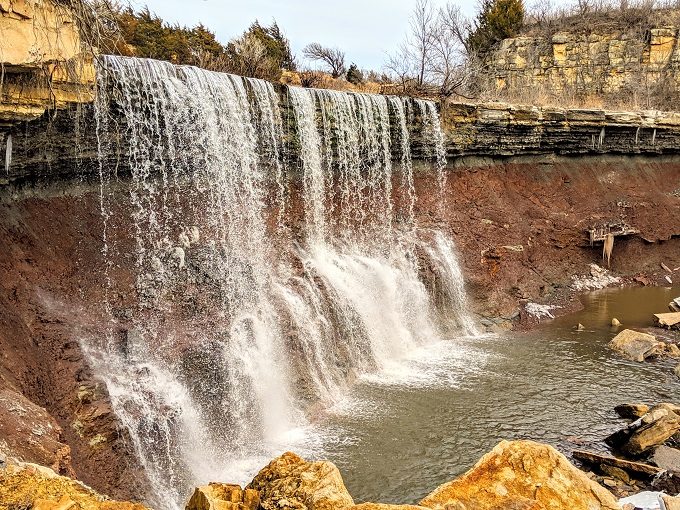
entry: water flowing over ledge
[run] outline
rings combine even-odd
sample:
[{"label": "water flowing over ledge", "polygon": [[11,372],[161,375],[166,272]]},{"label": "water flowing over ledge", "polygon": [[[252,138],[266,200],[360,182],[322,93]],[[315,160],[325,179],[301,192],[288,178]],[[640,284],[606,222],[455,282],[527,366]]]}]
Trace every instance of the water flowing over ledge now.
[{"label": "water flowing over ledge", "polygon": [[[83,346],[107,385],[117,416],[127,429],[155,492],[181,506],[189,487],[216,477],[239,480],[253,468],[252,459],[286,446],[314,413],[339,401],[353,380],[455,331],[474,335],[475,327],[467,314],[463,280],[452,241],[439,231],[417,227],[410,142],[414,131],[428,142],[427,152],[440,175],[444,161],[443,137],[435,104],[401,98],[289,87],[282,102],[272,83],[149,60],[104,56],[99,62],[96,110],[104,247],[106,303],[112,326],[106,339],[86,339]],[[123,262],[134,276],[134,301],[121,308],[118,269]],[[128,209],[122,212],[115,180],[121,164],[130,170]],[[117,240],[132,235],[130,252]]]}]

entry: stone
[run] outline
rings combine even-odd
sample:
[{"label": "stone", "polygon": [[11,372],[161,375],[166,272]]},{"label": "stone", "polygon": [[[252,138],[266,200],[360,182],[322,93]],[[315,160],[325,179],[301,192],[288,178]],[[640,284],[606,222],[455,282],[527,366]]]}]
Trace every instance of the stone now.
[{"label": "stone", "polygon": [[675,497],[665,494],[664,493],[661,497],[664,503],[665,510],[680,510],[680,497]]},{"label": "stone", "polygon": [[660,355],[664,350],[664,343],[659,341],[652,335],[635,331],[629,329],[625,329],[615,336],[608,345],[616,350],[625,357],[634,361],[641,362],[650,357]]},{"label": "stone", "polygon": [[616,318],[612,318],[611,325],[614,327],[619,327],[621,324],[621,322]]},{"label": "stone", "polygon": [[669,471],[663,471],[652,479],[651,486],[654,490],[661,491],[672,494],[680,494],[680,473]]},{"label": "stone", "polygon": [[631,479],[628,473],[624,470],[618,467],[609,465],[604,463],[601,467],[602,472],[616,479],[625,483],[630,485]]},{"label": "stone", "polygon": [[494,510],[510,508],[519,508],[549,510],[620,510],[617,500],[612,494],[570,463],[565,457],[551,446],[525,440],[515,441],[503,441],[478,461],[475,466],[459,478],[441,486],[421,501],[420,505],[437,510]]},{"label": "stone", "polygon": [[324,461],[308,462],[290,451],[275,459],[262,469],[246,488],[259,491],[260,497],[260,508],[264,510],[280,510],[285,509],[308,510],[339,510],[354,506],[354,501],[344,485],[340,472],[332,462]]},{"label": "stone", "polygon": [[674,374],[678,377],[680,377],[680,364],[679,364],[675,366],[674,370]]},{"label": "stone", "polygon": [[259,505],[259,495],[258,491],[250,489],[242,489],[239,485],[216,483],[210,483],[210,484],[196,488],[192,496],[186,506],[186,510],[257,510]]},{"label": "stone", "polygon": [[649,411],[650,407],[644,404],[622,404],[614,408],[615,412],[621,417],[627,419],[639,419]]},{"label": "stone", "polygon": [[677,327],[680,323],[680,312],[673,312],[669,313],[664,313],[654,314],[654,315],[658,322],[659,326],[666,327]]},{"label": "stone", "polygon": [[577,327],[577,331],[585,331],[585,326],[583,324],[579,323],[578,323]]},{"label": "stone", "polygon": [[[527,30],[513,38],[505,39],[485,59],[485,87],[523,98],[531,103],[532,95],[527,96],[527,88],[540,90],[551,95],[580,91],[590,97],[602,97],[625,94],[626,88],[642,82],[645,76],[649,76],[651,81],[647,86],[654,87],[663,79],[660,71],[675,61],[678,36],[676,28],[658,28],[659,21],[649,17],[645,21],[650,27],[647,33],[648,39],[643,39],[639,32],[621,25],[596,28],[594,34],[585,17],[581,26],[573,26],[571,31],[560,32]],[[612,119],[622,122],[632,121],[641,117],[638,112],[612,112]],[[677,71],[669,78],[675,85],[677,81]]]},{"label": "stone", "polygon": [[0,439],[0,448],[4,450],[7,455],[24,461],[50,467],[57,472],[70,475],[76,475],[71,465],[71,452],[70,447],[62,441],[62,429],[51,415],[44,409],[10,387],[3,387],[0,380]]},{"label": "stone", "polygon": [[[613,476],[624,479],[617,475],[622,471],[626,473],[633,473],[647,477],[651,476],[655,476],[661,472],[661,468],[640,462],[636,462],[618,458],[613,456],[594,452],[579,450],[574,450],[572,453],[573,458],[577,459],[582,462],[596,466],[599,466],[601,470]],[[616,471],[612,470],[609,471],[605,468],[616,468]],[[630,481],[630,476],[627,480]]]},{"label": "stone", "polygon": [[662,469],[676,471],[680,472],[680,450],[664,445],[659,445],[654,451],[650,458],[650,461]]},{"label": "stone", "polygon": [[622,447],[622,451],[630,455],[638,455],[645,452],[651,448],[662,444],[680,430],[680,417],[673,413],[667,413],[648,423],[644,423],[637,429],[633,433],[628,440]]},{"label": "stone", "polygon": [[367,502],[352,506],[349,510],[428,510],[424,507],[415,505],[398,505],[394,504],[372,503]]},{"label": "stone", "polygon": [[[12,0],[0,17],[0,31],[2,35],[2,50],[0,54],[0,65],[2,69],[2,100],[0,104],[0,125],[4,121],[19,121],[35,119],[43,114],[49,108],[64,108],[68,102],[78,103],[93,101],[95,72],[91,53],[83,50],[84,46],[81,41],[77,24],[73,22],[73,15],[61,1],[49,0]],[[41,78],[49,74],[49,84]]]},{"label": "stone", "polygon": [[27,463],[11,462],[4,469],[0,469],[0,509],[21,508],[31,508],[35,510],[149,510],[144,506],[138,503],[113,501],[97,493],[90,488],[79,482],[70,478],[58,475],[52,470],[46,467]]},{"label": "stone", "polygon": [[672,403],[660,403],[655,405],[651,408],[649,412],[654,412],[658,410],[665,410],[669,412],[669,413],[673,413],[680,416],[680,406]]},{"label": "stone", "polygon": [[671,344],[666,344],[666,352],[669,357],[674,358],[680,358],[680,347],[678,347],[678,345],[670,343]]}]

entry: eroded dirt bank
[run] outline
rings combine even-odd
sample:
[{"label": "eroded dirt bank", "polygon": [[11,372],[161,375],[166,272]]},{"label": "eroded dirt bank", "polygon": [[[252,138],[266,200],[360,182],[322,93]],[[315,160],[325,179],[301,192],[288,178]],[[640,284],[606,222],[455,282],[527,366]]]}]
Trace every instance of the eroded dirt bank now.
[{"label": "eroded dirt bank", "polygon": [[[501,159],[465,158],[455,161],[447,167],[445,208],[438,211],[431,180],[422,171],[417,179],[420,213],[434,214],[421,221],[439,221],[455,238],[464,261],[468,292],[473,296],[476,312],[486,317],[509,318],[515,316],[522,300],[565,303],[574,295],[572,276],[588,274],[590,264],[606,265],[602,258],[602,242],[590,243],[588,230],[626,225],[639,233],[616,237],[611,262],[611,272],[631,284],[664,284],[667,273],[661,267],[662,262],[672,269],[680,266],[680,159],[676,157],[611,156],[563,157],[538,156]],[[669,278],[680,279],[679,271]]]},{"label": "eroded dirt bank", "polygon": [[[70,180],[39,186],[27,184],[20,188],[6,186],[0,193],[0,275],[0,348],[3,354],[0,364],[0,430],[6,430],[0,448],[25,460],[53,466],[60,472],[74,475],[98,490],[119,499],[140,499],[147,485],[126,435],[114,418],[105,388],[94,376],[82,350],[82,338],[103,338],[111,324],[103,305],[107,293],[99,183]],[[535,157],[508,159],[460,159],[448,164],[443,191],[447,200],[440,201],[440,182],[430,166],[419,168],[416,176],[417,214],[421,227],[435,226],[449,232],[456,241],[463,260],[468,292],[479,318],[516,318],[522,300],[563,302],[573,296],[572,275],[587,273],[590,263],[601,263],[601,243],[591,248],[587,231],[593,227],[624,222],[640,233],[616,239],[610,268],[616,276],[653,283],[664,278],[661,262],[672,268],[680,267],[680,158],[668,156],[647,157],[599,156],[561,158]],[[117,283],[108,300],[116,310],[124,310],[134,292],[134,275],[124,268],[132,265],[134,238],[124,216],[113,211],[106,230],[109,244],[117,247],[107,275]],[[129,195],[123,178],[116,196],[108,201],[124,209]],[[125,314],[120,315],[115,326],[125,333]],[[196,310],[204,310],[205,304],[196,293]],[[200,318],[209,325],[208,313]]]}]

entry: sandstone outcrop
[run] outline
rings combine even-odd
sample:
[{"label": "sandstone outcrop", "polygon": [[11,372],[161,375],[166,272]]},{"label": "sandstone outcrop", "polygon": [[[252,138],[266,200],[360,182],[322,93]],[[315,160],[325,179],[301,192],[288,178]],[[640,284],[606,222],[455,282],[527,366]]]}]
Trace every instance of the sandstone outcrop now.
[{"label": "sandstone outcrop", "polygon": [[482,457],[474,467],[458,479],[441,486],[421,501],[420,505],[437,510],[493,510],[510,508],[540,510],[620,510],[619,506],[614,496],[575,467],[560,453],[552,447],[530,441],[502,441],[489,453]]},{"label": "sandstone outcrop", "polygon": [[69,478],[58,475],[48,468],[33,464],[11,463],[0,471],[0,510],[10,510],[20,508],[31,508],[35,510],[147,510],[144,506],[136,503],[113,501],[97,493],[81,483]]},{"label": "sandstone outcrop", "polygon": [[264,510],[281,510],[285,509],[308,510],[340,510],[353,506],[354,502],[343,482],[340,472],[333,463],[326,461],[308,462],[291,452],[287,452],[275,459],[268,465],[260,471],[246,489],[253,489],[259,491],[260,497],[260,507]]},{"label": "sandstone outcrop", "polygon": [[210,483],[210,484],[196,488],[192,496],[186,506],[186,510],[257,510],[259,506],[259,495],[258,491],[250,489],[243,490],[240,486],[236,485],[217,483]]},{"label": "sandstone outcrop", "polygon": [[609,345],[625,357],[634,361],[641,362],[650,357],[657,356],[663,353],[665,349],[664,343],[659,341],[652,335],[635,331],[629,329],[625,329],[615,336],[611,341]]},{"label": "sandstone outcrop", "polygon": [[91,102],[93,97],[94,71],[91,54],[83,45],[73,12],[67,7],[53,0],[1,0],[0,5],[0,33],[2,37],[0,44],[0,64],[3,68],[3,79],[0,88],[0,125],[39,117],[49,108],[63,108],[69,103]]}]

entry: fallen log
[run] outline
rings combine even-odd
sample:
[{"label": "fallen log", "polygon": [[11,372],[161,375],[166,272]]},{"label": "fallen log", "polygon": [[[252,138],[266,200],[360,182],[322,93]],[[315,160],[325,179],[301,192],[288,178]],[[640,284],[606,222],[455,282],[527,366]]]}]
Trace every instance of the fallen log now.
[{"label": "fallen log", "polygon": [[574,458],[589,464],[593,464],[598,465],[603,464],[620,468],[627,472],[636,473],[648,476],[655,476],[664,470],[658,467],[648,464],[620,459],[610,455],[606,455],[582,450],[575,450],[571,453]]}]

